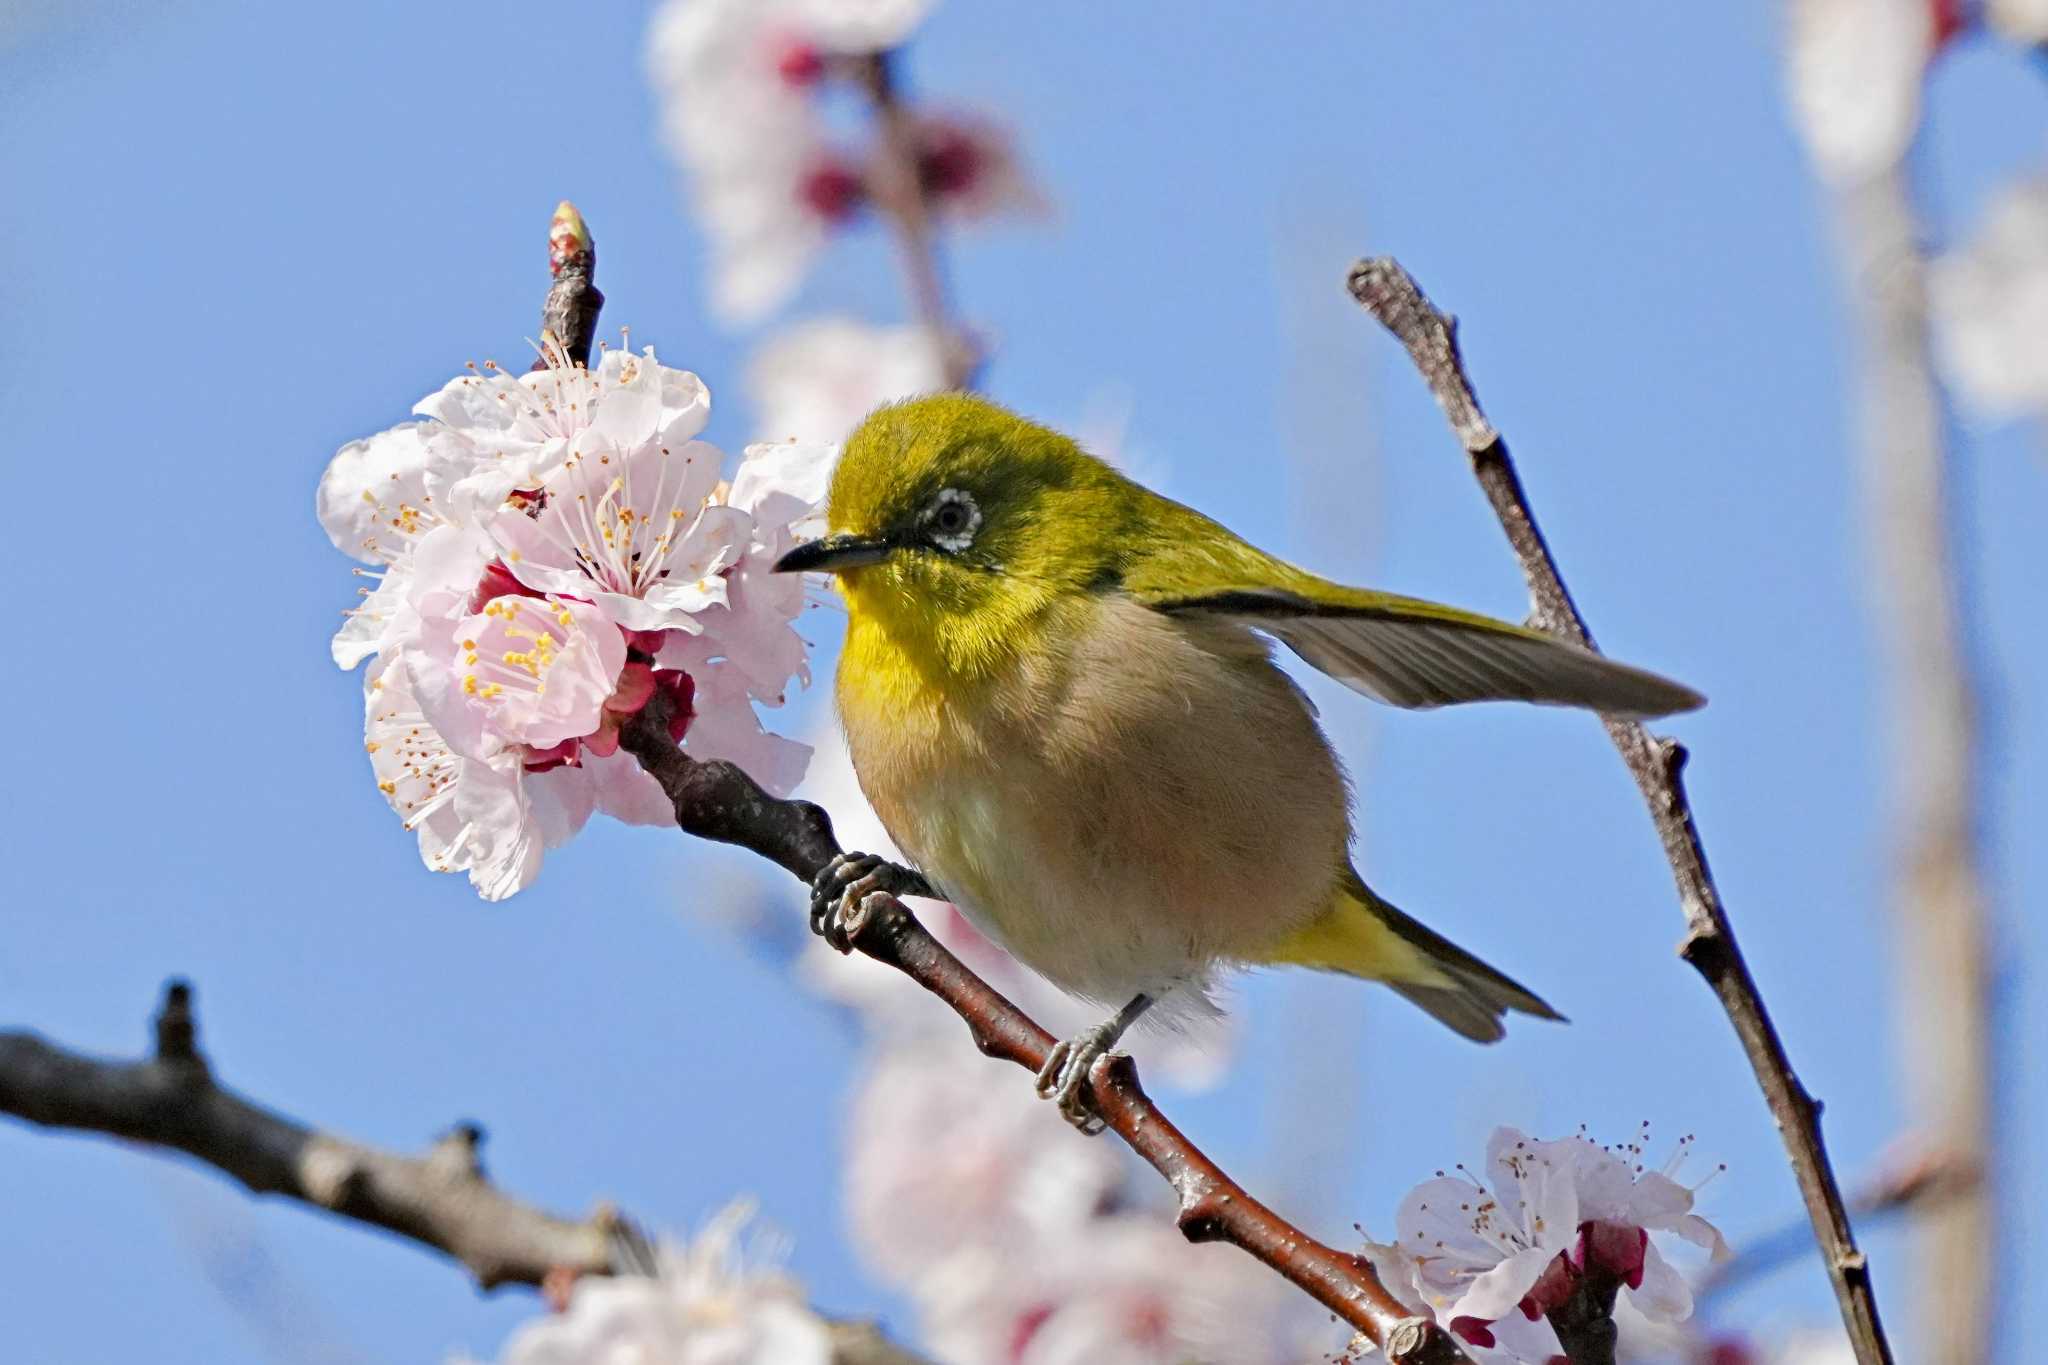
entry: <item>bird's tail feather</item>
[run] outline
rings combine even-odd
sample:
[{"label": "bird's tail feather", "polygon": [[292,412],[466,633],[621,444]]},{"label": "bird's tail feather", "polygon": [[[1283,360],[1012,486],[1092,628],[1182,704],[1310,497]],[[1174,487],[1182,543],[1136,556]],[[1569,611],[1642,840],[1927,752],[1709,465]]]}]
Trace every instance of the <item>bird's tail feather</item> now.
[{"label": "bird's tail feather", "polygon": [[1382,981],[1462,1036],[1481,1042],[1494,1042],[1505,1034],[1501,1016],[1510,1011],[1561,1021],[1564,1017],[1529,990],[1383,900],[1351,873],[1330,910],[1271,949],[1262,960],[1299,965]]}]

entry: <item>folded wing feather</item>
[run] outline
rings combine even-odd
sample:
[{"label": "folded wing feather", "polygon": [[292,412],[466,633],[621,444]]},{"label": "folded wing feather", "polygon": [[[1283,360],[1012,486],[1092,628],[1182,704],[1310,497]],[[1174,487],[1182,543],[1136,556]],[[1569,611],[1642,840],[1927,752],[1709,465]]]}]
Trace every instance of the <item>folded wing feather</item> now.
[{"label": "folded wing feather", "polygon": [[1696,708],[1704,701],[1695,691],[1650,672],[1617,663],[1571,641],[1422,601],[1375,594],[1371,604],[1328,604],[1280,589],[1237,590],[1155,604],[1168,613],[1225,615],[1274,635],[1316,668],[1368,696],[1404,708],[1426,708],[1473,701],[1502,700],[1576,706],[1615,716],[1650,717]]}]

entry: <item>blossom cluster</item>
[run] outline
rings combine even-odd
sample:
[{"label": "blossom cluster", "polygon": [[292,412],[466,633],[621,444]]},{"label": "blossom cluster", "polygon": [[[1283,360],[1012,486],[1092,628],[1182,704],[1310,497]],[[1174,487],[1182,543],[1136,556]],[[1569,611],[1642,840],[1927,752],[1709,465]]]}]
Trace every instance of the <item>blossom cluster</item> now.
[{"label": "blossom cluster", "polygon": [[1007,131],[981,115],[903,108],[893,129],[873,128],[864,140],[837,136],[827,115],[824,96],[836,78],[904,42],[932,7],[932,0],[670,0],[657,9],[649,30],[647,59],[667,142],[689,179],[694,208],[712,244],[712,305],[728,322],[758,322],[788,298],[831,233],[888,195],[884,156],[906,157],[902,178],[930,210],[963,218],[978,218],[1034,203]]},{"label": "blossom cluster", "polygon": [[719,1213],[692,1242],[662,1245],[654,1276],[585,1277],[577,1281],[562,1311],[522,1326],[504,1345],[501,1365],[597,1365],[601,1362],[639,1362],[645,1365],[830,1365],[835,1358],[828,1326],[807,1303],[800,1284],[779,1269],[774,1248],[743,1250],[739,1242],[753,1211],[743,1200]]},{"label": "blossom cluster", "polygon": [[1930,313],[1946,377],[1972,415],[1990,421],[2048,414],[2048,349],[2039,342],[2048,332],[2048,176],[2038,170],[1997,193],[1971,239],[1933,261],[1929,277]]},{"label": "blossom cluster", "polygon": [[608,352],[592,371],[552,349],[545,367],[522,376],[474,366],[414,406],[420,418],[340,449],[318,488],[319,518],[337,547],[373,566],[377,582],[335,635],[332,655],[343,669],[371,660],[365,675],[365,742],[378,785],[434,870],[466,873],[485,899],[502,899],[532,883],[545,851],[577,833],[596,810],[636,824],[673,824],[673,810],[659,787],[619,745],[620,726],[661,695],[671,736],[698,757],[732,759],[771,792],[786,795],[803,774],[809,748],[763,730],[753,704],[780,705],[790,681],[807,678],[804,643],[791,624],[804,603],[801,582],[771,575],[772,565],[816,516],[835,448],[791,443],[750,446],[730,483],[722,482],[723,453],[697,438],[709,415],[710,394],[695,375],[660,364],[652,353]]},{"label": "blossom cluster", "polygon": [[1396,1215],[1397,1241],[1367,1246],[1366,1253],[1388,1289],[1459,1337],[1476,1360],[1499,1365],[1547,1365],[1563,1353],[1547,1315],[1567,1304],[1589,1276],[1622,1286],[1618,1312],[1654,1324],[1681,1323],[1691,1316],[1693,1297],[1686,1277],[1666,1258],[1652,1234],[1668,1234],[1725,1258],[1728,1248],[1714,1225],[1692,1212],[1695,1190],[1673,1178],[1691,1145],[1683,1140],[1663,1170],[1645,1167],[1641,1142],[1606,1148],[1581,1135],[1539,1141],[1512,1127],[1500,1127],[1489,1140],[1484,1181],[1462,1168],[1421,1183],[1404,1198]]}]

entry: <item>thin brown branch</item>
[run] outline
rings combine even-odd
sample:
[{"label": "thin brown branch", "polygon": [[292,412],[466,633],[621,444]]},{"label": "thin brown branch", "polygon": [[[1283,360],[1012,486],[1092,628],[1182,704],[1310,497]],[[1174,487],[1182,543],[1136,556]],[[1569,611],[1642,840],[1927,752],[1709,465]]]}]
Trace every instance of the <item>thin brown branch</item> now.
[{"label": "thin brown branch", "polygon": [[[1447,1332],[1410,1312],[1383,1287],[1367,1261],[1321,1244],[1252,1197],[1182,1134],[1145,1094],[1130,1058],[1118,1055],[1100,1060],[1090,1077],[1099,1112],[1111,1128],[1168,1181],[1178,1197],[1178,1227],[1191,1242],[1229,1242],[1263,1262],[1381,1348],[1395,1365],[1443,1365],[1467,1359]],[[739,768],[726,762],[697,762],[681,752],[667,734],[667,700],[659,695],[622,730],[621,743],[663,785],[684,832],[748,848],[784,868],[806,885],[841,852],[825,812],[812,803],[771,798]],[[965,1022],[975,1045],[986,1055],[1037,1072],[1056,1039],[959,961],[893,897],[878,891],[857,906],[848,927],[855,950],[903,972],[949,1005]]]},{"label": "thin brown branch", "polygon": [[[1688,927],[1679,952],[1707,981],[1733,1025],[1779,1130],[1829,1272],[1859,1365],[1889,1365],[1892,1355],[1879,1321],[1867,1260],[1857,1247],[1820,1131],[1820,1107],[1797,1078],[1732,931],[1707,861],[1681,777],[1687,751],[1674,740],[1653,737],[1641,723],[1603,717],[1603,723],[1641,790],[1669,861]],[[1503,438],[1486,418],[1463,366],[1453,320],[1433,305],[1401,266],[1389,257],[1355,264],[1348,281],[1351,294],[1405,346],[1456,433],[1521,565],[1532,599],[1534,625],[1592,646],[1592,636],[1573,602],[1531,510]]]},{"label": "thin brown branch", "polygon": [[1991,1358],[1997,1290],[1981,1269],[1997,1252],[1998,1236],[1989,1136],[1994,1131],[1991,974],[1980,830],[1978,687],[1971,669],[1955,553],[1943,402],[1931,355],[1924,260],[1906,165],[1897,164],[1836,188],[1837,233],[1860,337],[1861,477],[1871,573],[1871,614],[1885,660],[1891,738],[1890,849],[1898,870],[1890,880],[1900,1002],[1898,1015],[1909,1112],[1922,1116],[1925,1142],[1980,1177],[1917,1213],[1921,1357],[1933,1365],[1973,1365]]},{"label": "thin brown branch", "polygon": [[611,1273],[644,1265],[647,1246],[631,1223],[607,1207],[579,1223],[544,1213],[503,1193],[488,1180],[479,1158],[482,1130],[467,1124],[453,1128],[420,1157],[395,1154],[318,1130],[254,1103],[219,1084],[199,1049],[190,987],[173,980],[156,1017],[154,1053],[134,1062],[103,1059],[72,1052],[29,1032],[0,1033],[0,1112],[41,1126],[90,1132],[186,1153],[237,1180],[254,1193],[278,1195],[391,1232],[441,1251],[466,1267],[484,1290],[515,1283],[539,1286],[551,1271]]},{"label": "thin brown branch", "polygon": [[918,126],[914,112],[903,102],[895,75],[894,54],[881,51],[850,60],[853,73],[868,99],[876,123],[878,152],[869,169],[869,191],[877,207],[892,224],[915,314],[939,350],[946,387],[953,389],[968,387],[981,363],[979,347],[953,317],[935,227],[932,201],[924,182]]}]

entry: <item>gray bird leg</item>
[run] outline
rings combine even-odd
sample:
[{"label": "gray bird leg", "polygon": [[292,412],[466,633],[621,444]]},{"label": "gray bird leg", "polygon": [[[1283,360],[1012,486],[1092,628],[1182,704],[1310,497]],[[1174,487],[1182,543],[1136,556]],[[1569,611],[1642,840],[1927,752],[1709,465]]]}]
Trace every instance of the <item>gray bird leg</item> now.
[{"label": "gray bird leg", "polygon": [[1154,1004],[1154,997],[1140,992],[1113,1017],[1055,1045],[1037,1074],[1036,1089],[1040,1096],[1055,1098],[1064,1117],[1085,1135],[1099,1134],[1107,1125],[1094,1108],[1088,1078],[1094,1063],[1112,1050],[1130,1026]]},{"label": "gray bird leg", "polygon": [[842,954],[851,951],[852,943],[844,921],[869,893],[882,890],[896,896],[911,895],[936,898],[942,896],[920,873],[871,854],[848,852],[837,856],[813,878],[809,920],[811,930]]}]

